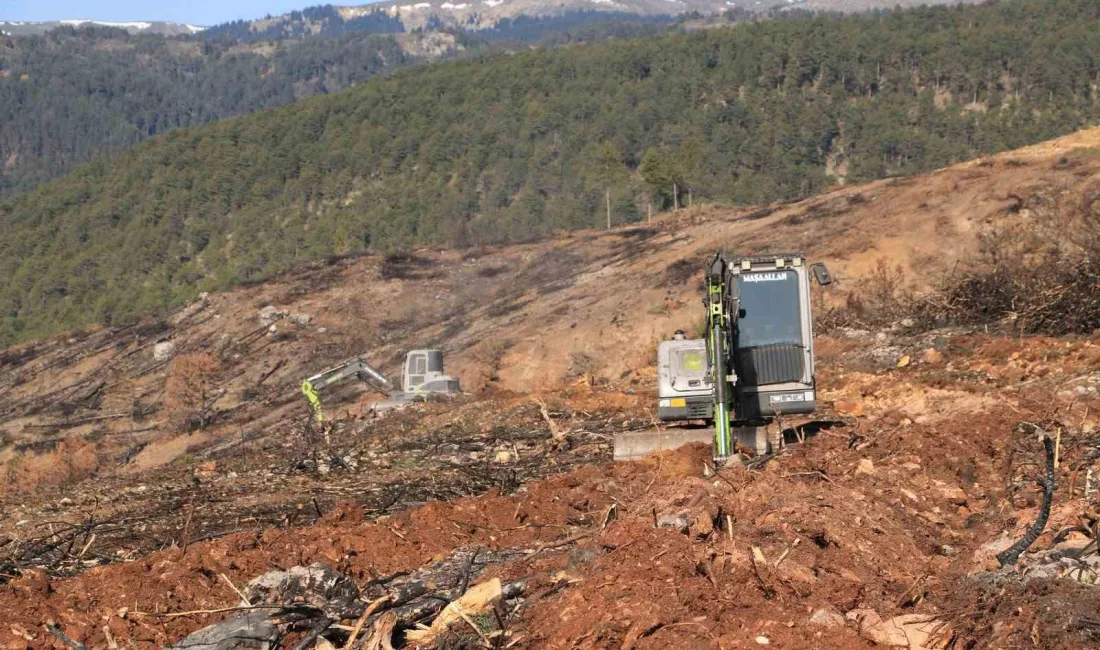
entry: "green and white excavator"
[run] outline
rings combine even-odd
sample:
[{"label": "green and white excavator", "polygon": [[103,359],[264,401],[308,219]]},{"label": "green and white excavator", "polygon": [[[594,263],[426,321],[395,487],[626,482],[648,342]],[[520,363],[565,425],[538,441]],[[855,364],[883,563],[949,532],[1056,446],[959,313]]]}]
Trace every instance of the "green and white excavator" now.
[{"label": "green and white excavator", "polygon": [[721,251],[709,259],[704,269],[706,325],[704,338],[689,340],[679,336],[658,346],[658,416],[663,421],[690,420],[713,422],[713,432],[680,428],[618,435],[615,439],[615,459],[624,460],[638,458],[653,451],[675,448],[690,442],[713,441],[715,461],[725,461],[734,454],[736,442],[758,454],[769,452],[768,425],[779,416],[813,414],[816,404],[810,283],[811,277],[823,286],[833,281],[824,264],[808,265],[801,254],[791,253],[727,258]]},{"label": "green and white excavator", "polygon": [[394,390],[394,384],[382,373],[362,358],[356,358],[316,374],[303,381],[301,389],[309,404],[313,419],[318,422],[325,421],[319,391],[354,376],[388,398],[375,404],[374,409],[378,411],[394,408],[431,395],[453,395],[461,392],[458,378],[443,374],[443,355],[441,350],[413,350],[407,353],[402,372],[401,391]]}]

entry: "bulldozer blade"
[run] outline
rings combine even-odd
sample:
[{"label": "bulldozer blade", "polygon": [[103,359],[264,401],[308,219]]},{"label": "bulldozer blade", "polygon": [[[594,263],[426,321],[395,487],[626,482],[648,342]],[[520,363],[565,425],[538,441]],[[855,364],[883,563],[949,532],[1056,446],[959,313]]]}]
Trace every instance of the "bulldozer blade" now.
[{"label": "bulldozer blade", "polygon": [[676,449],[684,445],[698,442],[710,444],[714,442],[714,430],[707,428],[702,429],[674,429],[641,431],[616,434],[613,441],[614,461],[623,461],[638,460],[651,453],[660,451]]}]

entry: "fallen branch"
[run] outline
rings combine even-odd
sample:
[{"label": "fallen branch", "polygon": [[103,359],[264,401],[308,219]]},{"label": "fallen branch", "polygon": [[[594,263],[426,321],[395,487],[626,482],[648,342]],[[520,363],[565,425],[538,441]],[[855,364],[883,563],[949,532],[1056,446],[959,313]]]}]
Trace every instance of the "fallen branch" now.
[{"label": "fallen branch", "polygon": [[312,627],[310,631],[299,643],[294,646],[293,650],[304,650],[312,645],[320,635],[332,625],[333,621],[327,617],[323,617]]},{"label": "fallen branch", "polygon": [[144,616],[169,619],[190,616],[194,616],[256,610],[280,610],[293,609],[293,606],[279,605],[252,605],[250,606],[238,606],[221,608],[197,610],[192,610],[177,612],[152,612],[132,611],[127,615],[134,616]]},{"label": "fallen branch", "polygon": [[784,561],[793,549],[799,545],[801,538],[795,538],[791,545],[786,548],[774,564],[774,567],[778,568],[780,564]]},{"label": "fallen branch", "polygon": [[366,620],[380,608],[385,603],[389,600],[389,595],[384,595],[370,603],[356,622],[347,642],[344,647],[345,650],[350,650],[359,635]]},{"label": "fallen branch", "polygon": [[228,577],[224,572],[218,575],[238,596],[245,605],[250,605],[252,604],[249,600],[234,584]]},{"label": "fallen branch", "polygon": [[394,650],[390,641],[393,631],[397,625],[397,614],[391,611],[385,613],[378,618],[373,625],[371,634],[366,641],[364,646],[364,650]]},{"label": "fallen branch", "polygon": [[751,559],[751,563],[758,585],[764,593],[766,599],[770,599],[777,595],[775,591],[764,579],[761,567],[767,565],[766,557],[760,548],[752,546],[750,555]]},{"label": "fallen branch", "polygon": [[539,407],[541,415],[546,422],[551,432],[553,439],[557,441],[565,440],[566,434],[557,423],[552,420],[545,402],[540,399],[535,398],[533,400]]},{"label": "fallen branch", "polygon": [[575,535],[562,539],[546,542],[535,547],[532,551],[532,553],[536,553],[553,548],[558,548],[592,536],[594,532],[590,531]]},{"label": "fallen branch", "polygon": [[44,627],[48,632],[56,637],[66,645],[75,650],[87,650],[86,646],[74,640],[65,634],[55,625],[51,622],[46,622]]},{"label": "fallen branch", "polygon": [[285,365],[286,361],[284,358],[277,363],[269,370],[262,375],[260,379],[256,382],[255,387],[259,387],[273,374]]}]

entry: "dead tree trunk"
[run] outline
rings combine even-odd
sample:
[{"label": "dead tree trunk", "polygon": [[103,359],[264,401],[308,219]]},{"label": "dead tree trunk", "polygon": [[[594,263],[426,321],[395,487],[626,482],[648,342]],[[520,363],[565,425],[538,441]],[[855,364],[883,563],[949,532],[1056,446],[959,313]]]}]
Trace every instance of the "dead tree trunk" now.
[{"label": "dead tree trunk", "polygon": [[607,227],[610,230],[612,226],[611,205],[610,198],[610,189],[607,187],[605,196],[606,198],[606,205]]}]

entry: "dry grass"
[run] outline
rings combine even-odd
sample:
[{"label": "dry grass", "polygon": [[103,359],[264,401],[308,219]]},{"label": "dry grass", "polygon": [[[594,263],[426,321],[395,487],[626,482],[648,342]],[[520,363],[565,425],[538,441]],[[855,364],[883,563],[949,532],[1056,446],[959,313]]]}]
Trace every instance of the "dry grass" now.
[{"label": "dry grass", "polygon": [[28,493],[44,487],[52,487],[68,485],[94,475],[100,467],[100,463],[95,444],[78,438],[59,441],[53,450],[39,454],[26,453],[13,457],[7,464],[0,482],[0,489],[7,493]]},{"label": "dry grass", "polygon": [[980,326],[1018,335],[1090,333],[1100,327],[1100,182],[1080,189],[1045,187],[1024,196],[1009,195],[1013,202],[998,221],[988,225],[979,235],[977,256],[945,277],[939,285],[919,296],[907,287],[901,267],[891,269],[886,260],[879,260],[869,275],[856,281],[843,306],[818,310],[816,325],[822,333],[840,327],[881,328],[909,320],[912,328],[924,330],[945,326]]}]

